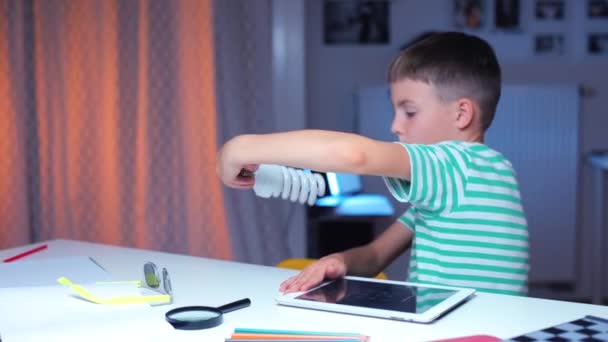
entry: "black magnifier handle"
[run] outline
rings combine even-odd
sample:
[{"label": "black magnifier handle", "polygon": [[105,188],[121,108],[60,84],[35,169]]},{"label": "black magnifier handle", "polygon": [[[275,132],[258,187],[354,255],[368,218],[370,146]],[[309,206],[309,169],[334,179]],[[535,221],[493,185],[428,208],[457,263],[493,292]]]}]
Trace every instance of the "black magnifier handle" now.
[{"label": "black magnifier handle", "polygon": [[245,298],[240,300],[223,305],[217,308],[219,310],[224,314],[233,311],[250,306],[251,302],[249,298]]}]

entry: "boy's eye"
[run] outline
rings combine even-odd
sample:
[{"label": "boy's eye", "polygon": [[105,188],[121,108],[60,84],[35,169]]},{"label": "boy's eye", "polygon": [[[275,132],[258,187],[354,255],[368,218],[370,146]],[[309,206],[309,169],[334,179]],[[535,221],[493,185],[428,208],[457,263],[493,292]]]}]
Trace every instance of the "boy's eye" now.
[{"label": "boy's eye", "polygon": [[406,111],[405,114],[408,117],[412,117],[417,113],[414,111]]}]

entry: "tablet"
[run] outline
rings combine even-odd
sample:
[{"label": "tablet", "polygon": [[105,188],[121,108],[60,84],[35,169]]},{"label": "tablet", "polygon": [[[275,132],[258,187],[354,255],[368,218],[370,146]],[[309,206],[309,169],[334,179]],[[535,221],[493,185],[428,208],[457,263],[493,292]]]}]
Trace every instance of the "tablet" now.
[{"label": "tablet", "polygon": [[278,304],[297,307],[360,315],[404,321],[424,323],[430,323],[465,301],[475,293],[474,289],[421,284],[347,276],[343,278],[331,281],[304,292],[297,292],[279,295],[276,299]]}]

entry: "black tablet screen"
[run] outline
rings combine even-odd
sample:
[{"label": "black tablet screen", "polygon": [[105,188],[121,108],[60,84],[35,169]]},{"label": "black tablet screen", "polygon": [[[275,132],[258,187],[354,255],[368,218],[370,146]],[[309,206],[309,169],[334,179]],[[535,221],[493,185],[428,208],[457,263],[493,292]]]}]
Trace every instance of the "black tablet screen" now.
[{"label": "black tablet screen", "polygon": [[299,299],[363,307],[377,309],[414,313],[422,313],[449,297],[457,291],[452,290],[440,289],[426,287],[417,287],[381,282],[358,281],[351,279],[339,279],[295,298]]}]

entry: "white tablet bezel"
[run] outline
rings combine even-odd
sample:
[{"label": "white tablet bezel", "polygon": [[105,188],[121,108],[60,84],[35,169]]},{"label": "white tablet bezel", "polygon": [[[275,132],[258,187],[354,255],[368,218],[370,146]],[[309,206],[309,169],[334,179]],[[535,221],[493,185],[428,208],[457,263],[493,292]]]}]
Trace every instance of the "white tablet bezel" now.
[{"label": "white tablet bezel", "polygon": [[369,282],[379,282],[390,283],[398,285],[443,289],[456,291],[453,295],[422,313],[410,313],[379,309],[362,307],[340,304],[327,303],[295,298],[303,294],[314,290],[331,282],[326,282],[308,291],[279,294],[275,299],[278,304],[289,306],[327,311],[367,316],[383,318],[402,321],[424,323],[429,323],[435,320],[442,315],[469,298],[476,292],[474,289],[433,285],[421,284],[405,282],[348,276],[344,279]]}]

